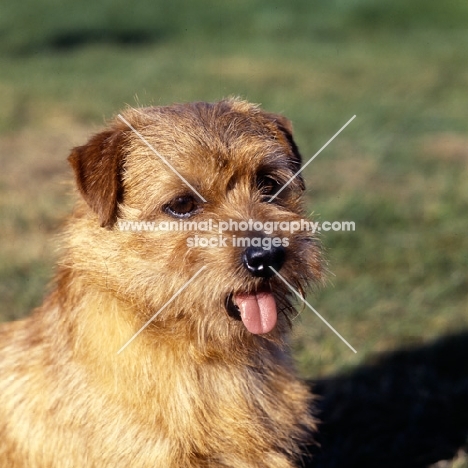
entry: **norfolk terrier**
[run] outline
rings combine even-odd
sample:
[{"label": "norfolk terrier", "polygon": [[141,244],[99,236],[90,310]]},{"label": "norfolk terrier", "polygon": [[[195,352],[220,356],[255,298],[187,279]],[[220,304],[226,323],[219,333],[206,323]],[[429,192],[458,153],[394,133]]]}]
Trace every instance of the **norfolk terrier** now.
[{"label": "norfolk terrier", "polygon": [[[309,389],[294,373],[287,350],[287,337],[294,314],[293,289],[302,294],[307,286],[320,280],[322,273],[319,244],[308,232],[286,230],[287,223],[303,221],[303,179],[295,176],[302,162],[287,119],[235,98],[211,104],[199,103],[127,110],[86,144],[74,149],[69,157],[80,197],[62,235],[63,255],[57,269],[53,291],[30,317],[0,327],[0,468],[138,468],[267,467],[288,468],[301,465],[302,453],[316,428]],[[258,226],[268,221],[269,235]],[[219,224],[224,223],[221,239]],[[181,228],[187,222],[192,229]]]}]

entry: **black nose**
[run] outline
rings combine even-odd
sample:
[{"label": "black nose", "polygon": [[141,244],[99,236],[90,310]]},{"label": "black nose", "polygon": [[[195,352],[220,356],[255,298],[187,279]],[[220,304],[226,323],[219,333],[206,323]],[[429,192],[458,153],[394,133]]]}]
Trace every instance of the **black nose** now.
[{"label": "black nose", "polygon": [[242,262],[245,267],[253,276],[267,278],[272,277],[274,273],[270,266],[274,268],[277,272],[281,268],[284,263],[286,255],[284,247],[280,246],[278,247],[271,247],[271,249],[266,250],[261,247],[248,247],[244,252],[242,256]]}]

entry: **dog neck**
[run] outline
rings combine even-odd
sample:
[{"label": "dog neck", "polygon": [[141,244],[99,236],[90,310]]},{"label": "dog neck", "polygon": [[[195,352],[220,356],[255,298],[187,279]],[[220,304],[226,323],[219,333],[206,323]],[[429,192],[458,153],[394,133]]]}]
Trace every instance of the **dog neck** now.
[{"label": "dog neck", "polygon": [[[201,347],[188,334],[184,336],[173,328],[167,336],[150,331],[141,334],[119,353],[122,347],[135,332],[134,316],[137,311],[110,292],[104,292],[90,284],[85,284],[80,275],[69,271],[59,273],[57,289],[36,313],[44,327],[42,334],[51,346],[61,346],[54,355],[58,361],[53,364],[70,376],[79,373],[82,382],[80,391],[83,395],[88,392],[100,394],[104,407],[126,407],[130,420],[137,421],[159,441],[170,441],[179,451],[174,453],[174,467],[190,453],[202,457],[215,453],[225,453],[226,466],[240,466],[249,457],[271,457],[271,466],[292,466],[286,460],[293,459],[300,450],[298,441],[307,439],[307,434],[315,428],[314,421],[308,411],[311,397],[309,391],[294,375],[280,347],[266,341],[254,351],[232,353],[228,347]],[[249,447],[249,455],[238,453],[239,447]],[[212,431],[207,438],[206,430]]]}]

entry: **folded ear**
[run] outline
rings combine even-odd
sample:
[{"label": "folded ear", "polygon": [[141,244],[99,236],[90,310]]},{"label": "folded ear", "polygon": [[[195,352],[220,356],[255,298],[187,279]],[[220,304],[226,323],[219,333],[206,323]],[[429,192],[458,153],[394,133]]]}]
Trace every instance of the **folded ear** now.
[{"label": "folded ear", "polygon": [[[302,157],[296,144],[293,138],[293,132],[292,123],[288,119],[281,115],[277,114],[270,113],[266,113],[267,118],[274,123],[285,139],[287,143],[290,148],[292,157],[291,160],[291,167],[295,174],[301,169],[302,165]],[[299,182],[302,190],[305,190],[305,184],[301,173],[296,178]]]},{"label": "folded ear", "polygon": [[73,149],[68,159],[75,173],[75,179],[79,190],[84,199],[93,211],[97,213],[102,227],[111,227],[116,220],[118,203],[121,199],[123,194],[122,179],[122,168],[124,156],[125,139],[123,130],[114,129],[102,132],[92,137],[87,144]]}]

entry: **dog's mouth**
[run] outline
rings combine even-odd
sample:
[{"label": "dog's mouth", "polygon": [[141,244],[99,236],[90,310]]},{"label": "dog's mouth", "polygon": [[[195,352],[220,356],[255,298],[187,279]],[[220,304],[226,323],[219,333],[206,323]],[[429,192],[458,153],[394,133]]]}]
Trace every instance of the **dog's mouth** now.
[{"label": "dog's mouth", "polygon": [[263,289],[259,291],[250,293],[231,293],[226,297],[225,304],[228,315],[233,318],[242,322],[249,332],[253,334],[265,334],[271,332],[276,325],[278,316],[276,302],[275,298],[270,289]]}]

